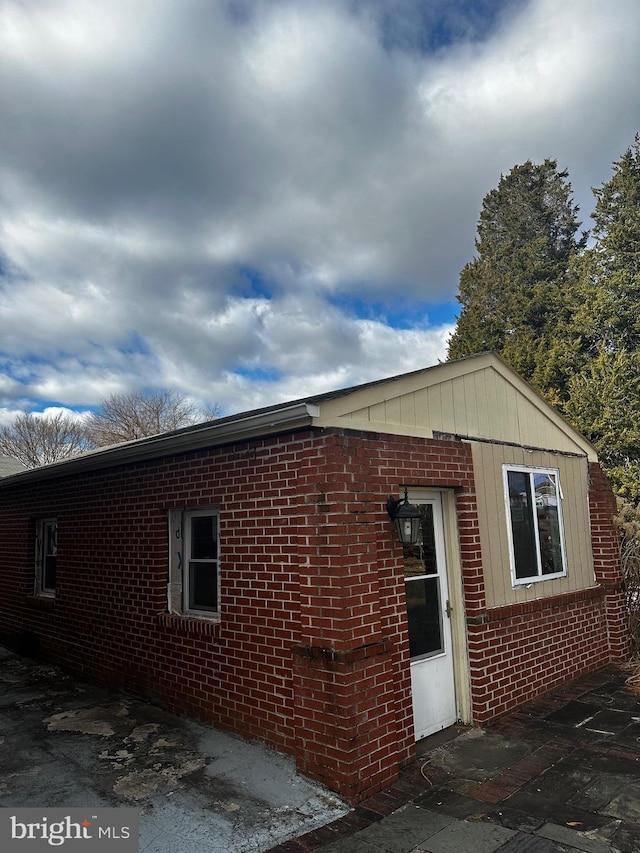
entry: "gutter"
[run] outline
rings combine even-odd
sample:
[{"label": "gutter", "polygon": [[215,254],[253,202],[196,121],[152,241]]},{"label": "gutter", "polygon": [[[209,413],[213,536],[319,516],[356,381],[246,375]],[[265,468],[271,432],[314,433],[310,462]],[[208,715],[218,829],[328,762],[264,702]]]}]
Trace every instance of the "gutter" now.
[{"label": "gutter", "polygon": [[319,406],[303,402],[265,412],[197,425],[174,432],[160,434],[89,452],[82,455],[0,478],[0,489],[29,482],[48,480],[72,474],[98,470],[122,464],[141,461],[208,448],[251,438],[269,435],[277,432],[311,426],[314,418],[319,417],[320,411]]}]

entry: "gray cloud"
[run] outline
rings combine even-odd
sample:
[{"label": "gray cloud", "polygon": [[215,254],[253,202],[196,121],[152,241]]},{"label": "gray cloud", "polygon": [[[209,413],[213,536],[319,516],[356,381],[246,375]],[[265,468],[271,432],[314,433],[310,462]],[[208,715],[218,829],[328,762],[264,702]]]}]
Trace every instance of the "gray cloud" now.
[{"label": "gray cloud", "polygon": [[[220,401],[229,411],[417,367],[443,357],[450,324],[397,329],[386,318],[401,292],[408,317],[423,318],[427,304],[454,300],[460,269],[472,255],[475,226],[482,197],[514,163],[551,156],[569,170],[585,217],[592,208],[590,188],[608,177],[610,163],[631,143],[640,113],[640,10],[634,0],[616,0],[605,9],[597,0],[506,2],[471,14],[467,3],[416,3],[260,2],[210,3],[203,0],[112,0],[107,5],[58,0],[35,4],[2,0],[4,119],[0,128],[2,199],[0,234],[5,270],[0,280],[4,417],[25,400],[85,407],[117,389],[169,384],[199,399]],[[378,318],[365,320],[335,302],[336,295],[382,305]]]}]

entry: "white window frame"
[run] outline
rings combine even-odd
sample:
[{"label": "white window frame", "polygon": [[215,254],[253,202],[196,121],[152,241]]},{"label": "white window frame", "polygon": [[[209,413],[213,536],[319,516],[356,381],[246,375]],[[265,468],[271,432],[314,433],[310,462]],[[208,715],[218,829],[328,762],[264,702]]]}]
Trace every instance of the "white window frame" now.
[{"label": "white window frame", "polygon": [[[167,601],[168,611],[172,613],[218,621],[220,620],[220,528],[218,507],[195,507],[177,508],[169,510],[169,579],[167,593]],[[191,545],[192,520],[199,517],[211,517],[215,519],[217,538],[216,542],[217,546],[215,558],[208,557],[201,562],[216,563],[215,574],[217,609],[189,607],[190,591],[189,585],[190,581],[189,553]],[[191,561],[197,563],[197,559]]]},{"label": "white window frame", "polygon": [[[503,485],[512,583],[514,587],[523,586],[528,586],[532,584],[560,578],[567,576],[567,557],[565,543],[563,512],[563,495],[560,480],[560,471],[555,468],[550,468],[504,464],[503,469]],[[529,517],[533,527],[536,550],[535,558],[538,570],[537,574],[519,578],[516,574],[516,564],[508,476],[511,471],[525,474],[529,476],[531,496],[535,497],[535,489],[534,478],[536,474],[552,475],[555,479],[560,546],[560,551],[562,562],[562,571],[553,573],[542,574],[542,561],[540,549],[540,538],[537,512],[532,512]]]},{"label": "white window frame", "polygon": [[[55,557],[57,562],[57,548],[58,522],[56,518],[44,518],[38,520],[36,524],[35,572],[35,579],[34,594],[39,596],[54,597],[56,593],[56,586],[46,586],[47,581],[46,561],[48,557]],[[53,552],[48,551],[49,539],[49,531],[52,527],[55,530]]]}]

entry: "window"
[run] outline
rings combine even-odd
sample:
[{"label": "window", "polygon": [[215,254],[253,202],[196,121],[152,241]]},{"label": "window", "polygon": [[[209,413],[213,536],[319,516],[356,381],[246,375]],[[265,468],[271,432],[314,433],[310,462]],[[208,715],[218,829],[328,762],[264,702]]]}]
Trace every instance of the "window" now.
[{"label": "window", "polygon": [[421,535],[417,544],[404,546],[404,566],[410,650],[411,659],[432,657],[445,652],[441,600],[441,584],[443,565],[439,566],[436,523],[441,523],[434,516],[434,504],[430,503],[417,504],[421,515]]},{"label": "window", "polygon": [[503,466],[512,575],[514,585],[526,584],[567,575],[562,515],[562,496],[558,470]]},{"label": "window", "polygon": [[170,558],[170,570],[168,602],[170,612],[209,617],[219,617],[219,567],[218,548],[219,530],[217,509],[211,508],[175,509],[169,512]]},{"label": "window", "polygon": [[56,587],[57,536],[58,526],[56,519],[46,519],[38,522],[36,532],[35,594],[54,595]]}]

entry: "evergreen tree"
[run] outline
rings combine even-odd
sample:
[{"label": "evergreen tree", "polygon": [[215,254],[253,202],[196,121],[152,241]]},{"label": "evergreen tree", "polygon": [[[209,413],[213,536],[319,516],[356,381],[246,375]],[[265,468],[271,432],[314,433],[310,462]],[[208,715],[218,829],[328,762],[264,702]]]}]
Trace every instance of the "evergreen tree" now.
[{"label": "evergreen tree", "polygon": [[625,348],[615,352],[602,351],[585,369],[571,379],[569,385],[570,395],[565,407],[565,413],[570,422],[595,445],[600,460],[619,496],[635,504],[640,503],[640,352],[628,352]]},{"label": "evergreen tree", "polygon": [[535,368],[541,343],[551,321],[557,320],[560,291],[572,259],[585,245],[586,237],[577,235],[580,224],[577,218],[578,207],[573,202],[567,171],[558,171],[556,161],[548,159],[541,164],[526,163],[514,167],[484,199],[478,225],[476,243],[477,257],[462,269],[458,299],[462,306],[456,329],[449,343],[449,359],[487,350],[499,351],[517,369],[529,376]]},{"label": "evergreen tree", "polygon": [[640,350],[640,135],[636,135],[635,142],[613,166],[614,171],[610,180],[594,191],[596,204],[593,214],[595,245],[585,253],[580,268],[578,287],[579,305],[574,318],[574,331],[583,338],[592,356],[596,356],[599,351],[615,352],[624,349],[632,352]]},{"label": "evergreen tree", "polygon": [[577,363],[564,410],[567,417],[594,443],[618,494],[633,503],[640,504],[640,135],[636,135],[634,143],[614,164],[612,178],[595,191],[596,203],[593,215],[595,244],[585,252],[579,266],[580,273],[575,286],[576,307],[571,332],[574,340],[580,340],[583,364]]},{"label": "evergreen tree", "polygon": [[461,271],[459,301],[463,306],[448,350],[451,359],[488,349],[497,351],[592,441],[619,496],[640,505],[640,135],[636,135],[634,143],[613,166],[612,177],[595,190],[593,245],[586,249],[586,236],[577,237],[579,225],[566,172],[558,172],[554,160],[516,166],[484,199],[478,227],[477,256]]}]

